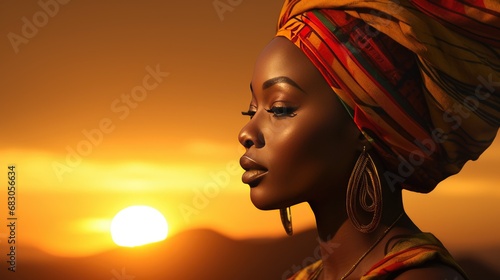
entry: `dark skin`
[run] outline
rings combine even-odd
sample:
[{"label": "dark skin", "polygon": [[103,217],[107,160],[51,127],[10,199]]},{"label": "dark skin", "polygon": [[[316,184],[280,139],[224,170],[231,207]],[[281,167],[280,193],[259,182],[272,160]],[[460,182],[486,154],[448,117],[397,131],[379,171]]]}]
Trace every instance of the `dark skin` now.
[{"label": "dark skin", "polygon": [[[380,225],[372,233],[362,233],[354,228],[347,217],[345,201],[346,189],[350,174],[356,160],[363,148],[367,149],[374,159],[381,174],[384,170],[383,165],[329,86],[316,68],[298,48],[285,38],[277,37],[263,50],[256,63],[251,83],[252,100],[247,114],[252,118],[242,129],[239,135],[239,141],[247,150],[240,162],[246,171],[242,180],[250,186],[251,200],[256,207],[263,210],[278,209],[304,202],[308,203],[315,215],[318,234],[321,239],[322,257],[324,268],[319,279],[341,279],[396,219],[403,212],[402,217],[373,250],[365,257],[359,263],[346,279],[358,279],[386,254],[385,248],[397,241],[398,236],[421,232],[404,213],[401,191],[393,191],[383,182],[383,213]],[[463,279],[457,272],[450,268],[441,265],[409,270],[399,275],[396,279],[427,279]],[[334,254],[329,253],[328,246],[334,247]],[[370,213],[360,219],[369,221]]]}]

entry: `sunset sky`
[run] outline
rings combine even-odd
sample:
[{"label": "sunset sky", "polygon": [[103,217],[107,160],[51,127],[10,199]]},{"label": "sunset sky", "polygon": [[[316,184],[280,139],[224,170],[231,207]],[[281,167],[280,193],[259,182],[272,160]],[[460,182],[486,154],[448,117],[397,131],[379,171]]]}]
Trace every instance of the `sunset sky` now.
[{"label": "sunset sky", "polygon": [[[41,0],[51,4],[44,8],[36,1],[1,0],[0,6],[0,72],[0,176],[7,177],[7,165],[16,164],[18,180],[18,236],[20,244],[39,248],[49,253],[64,256],[89,255],[115,247],[109,233],[109,222],[118,211],[130,205],[150,205],[164,214],[170,226],[170,235],[192,228],[211,228],[235,238],[266,236],[284,236],[277,211],[259,211],[250,203],[248,187],[240,182],[242,171],[237,161],[244,151],[237,140],[238,131],[248,119],[239,113],[248,107],[250,95],[248,86],[256,56],[274,34],[276,21],[282,1],[216,1],[210,0],[188,1],[71,1]],[[446,180],[429,195],[406,193],[405,198],[408,212],[423,230],[433,232],[445,243],[463,248],[500,246],[498,218],[500,214],[499,166],[500,142],[498,138],[477,162],[469,162],[461,173]],[[295,231],[299,231],[314,227],[313,217],[306,205],[292,207]],[[2,186],[0,194],[0,223],[5,224],[7,213],[7,190]],[[0,250],[5,244],[6,232],[4,225],[0,229]],[[226,3],[226,10],[216,10],[214,2]]]}]

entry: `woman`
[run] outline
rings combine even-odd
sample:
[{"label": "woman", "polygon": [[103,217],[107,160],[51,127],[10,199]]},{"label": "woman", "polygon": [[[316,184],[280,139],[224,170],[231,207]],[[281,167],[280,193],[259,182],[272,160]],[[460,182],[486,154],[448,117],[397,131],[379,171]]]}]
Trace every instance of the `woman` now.
[{"label": "woman", "polygon": [[429,193],[443,179],[458,172],[466,161],[476,159],[493,141],[499,126],[498,97],[500,74],[498,3],[485,1],[473,5],[447,1],[430,3],[424,0],[394,2],[390,1],[364,2],[345,0],[328,1],[312,0],[302,1],[285,1],[279,20],[277,35],[258,57],[251,83],[252,98],[248,112],[242,112],[252,118],[239,134],[239,141],[247,149],[240,162],[245,171],[241,180],[250,186],[251,201],[261,210],[280,209],[285,230],[292,234],[290,206],[306,201],[314,213],[322,250],[322,259],[294,275],[291,279],[425,279],[468,279],[465,274],[438,240],[431,233],[422,233],[404,212],[401,189]]}]

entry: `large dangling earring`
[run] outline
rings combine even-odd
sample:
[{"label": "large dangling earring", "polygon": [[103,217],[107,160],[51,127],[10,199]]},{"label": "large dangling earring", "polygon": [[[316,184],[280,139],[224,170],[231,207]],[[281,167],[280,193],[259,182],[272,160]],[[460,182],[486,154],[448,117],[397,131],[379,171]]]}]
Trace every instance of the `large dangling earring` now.
[{"label": "large dangling earring", "polygon": [[291,211],[291,207],[287,207],[285,208],[281,208],[280,211],[280,215],[283,226],[287,234],[287,235],[291,236],[293,234],[292,221]]},{"label": "large dangling earring", "polygon": [[[366,152],[366,148],[363,146],[363,150],[355,164],[354,168],[352,172],[347,186],[346,203],[347,214],[354,227],[361,232],[366,233],[371,232],[377,228],[381,218],[383,202],[382,199],[382,188],[376,166],[370,155]],[[372,213],[373,216],[369,224],[362,224],[358,218],[358,204],[365,212]]]}]

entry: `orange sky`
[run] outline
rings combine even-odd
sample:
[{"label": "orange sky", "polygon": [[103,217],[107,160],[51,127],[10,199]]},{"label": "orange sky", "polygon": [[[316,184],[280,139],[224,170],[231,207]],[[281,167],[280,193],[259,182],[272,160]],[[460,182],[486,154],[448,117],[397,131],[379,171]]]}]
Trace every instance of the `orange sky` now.
[{"label": "orange sky", "polygon": [[[19,190],[19,241],[59,255],[90,254],[113,246],[107,227],[111,218],[125,206],[146,204],[161,210],[170,224],[170,234],[194,227],[210,227],[235,237],[283,235],[277,211],[263,212],[254,208],[248,197],[248,188],[241,183],[238,160],[243,151],[236,138],[239,129],[248,120],[239,114],[248,107],[249,97],[248,85],[255,57],[263,46],[272,38],[281,1],[245,1],[219,16],[210,0],[170,3],[151,1],[71,1],[54,9],[43,23],[43,8],[36,2],[0,1],[0,31],[4,36],[0,43],[1,118],[0,149],[0,171],[10,164],[17,165]],[[499,228],[492,217],[500,216],[498,181],[500,142],[496,141],[479,161],[467,164],[462,173],[447,180],[429,195],[405,194],[407,209],[423,230],[434,232],[446,243],[474,246],[500,245]],[[295,230],[302,230],[313,226],[313,216],[304,204],[293,208]],[[23,37],[24,32],[31,37],[14,46],[9,38],[11,32]],[[33,23],[34,15],[39,24],[29,31],[23,18]],[[181,213],[186,206],[196,210],[189,217]],[[4,209],[6,192],[0,192],[0,208]],[[216,187],[209,198],[204,193],[209,186]],[[5,220],[6,211],[0,210],[0,222]],[[6,236],[0,230],[0,240]]]}]

